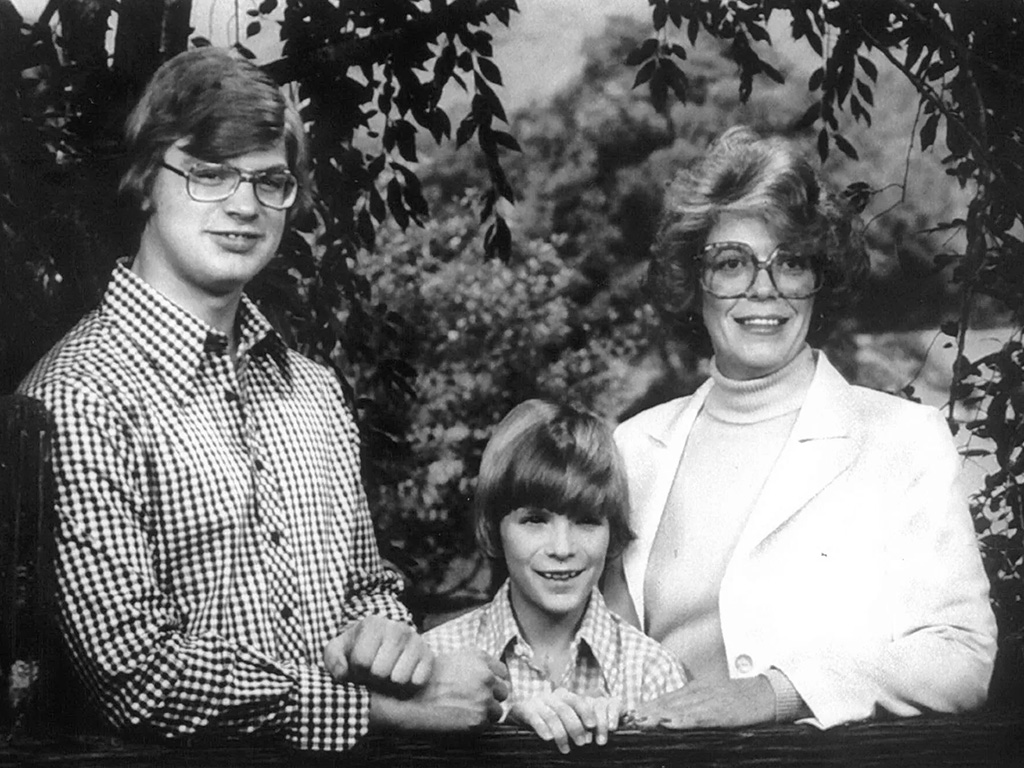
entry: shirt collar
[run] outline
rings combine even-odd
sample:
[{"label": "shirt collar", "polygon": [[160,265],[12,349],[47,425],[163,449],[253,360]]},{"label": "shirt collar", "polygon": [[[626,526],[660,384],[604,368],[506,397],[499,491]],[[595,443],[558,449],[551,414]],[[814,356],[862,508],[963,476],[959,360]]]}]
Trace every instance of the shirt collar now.
[{"label": "shirt collar", "polygon": [[595,659],[611,690],[617,670],[621,667],[619,641],[619,635],[613,614],[607,607],[599,589],[595,586],[588,607],[576,635],[577,639],[586,643]]},{"label": "shirt collar", "polygon": [[[180,397],[187,398],[195,394],[195,381],[209,352],[226,350],[228,342],[227,336],[180,307],[128,268],[126,262],[119,262],[115,267],[103,301],[104,310],[112,316],[116,325],[123,330],[156,367],[163,371]],[[250,299],[242,295],[237,320],[239,332],[239,355],[246,355],[250,360],[266,358],[280,385],[291,383],[286,344]]]},{"label": "shirt collar", "polygon": [[522,639],[512,608],[509,595],[510,583],[507,579],[493,599],[485,608],[486,614],[486,631],[483,639],[484,651],[493,656],[500,659],[509,645]]},{"label": "shirt collar", "polygon": [[[610,689],[620,665],[619,637],[613,615],[607,607],[599,589],[595,586],[583,618],[573,640],[574,648],[584,643],[594,657]],[[487,613],[486,630],[482,639],[485,652],[500,659],[513,642],[526,641],[522,637],[510,601],[510,583],[507,579],[492,601],[485,609]]]}]

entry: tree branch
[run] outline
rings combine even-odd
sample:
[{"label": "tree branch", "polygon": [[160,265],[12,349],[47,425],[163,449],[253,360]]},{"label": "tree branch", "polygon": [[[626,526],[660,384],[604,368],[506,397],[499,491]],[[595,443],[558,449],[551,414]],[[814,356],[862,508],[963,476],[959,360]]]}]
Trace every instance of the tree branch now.
[{"label": "tree branch", "polygon": [[324,44],[307,51],[298,52],[263,65],[262,69],[277,82],[282,84],[303,79],[321,72],[343,71],[349,67],[381,62],[388,56],[381,50],[396,51],[415,44],[435,40],[442,34],[453,33],[458,29],[486,23],[488,17],[502,10],[511,10],[515,5],[508,0],[455,0],[451,4],[436,12],[396,29],[370,36]]}]

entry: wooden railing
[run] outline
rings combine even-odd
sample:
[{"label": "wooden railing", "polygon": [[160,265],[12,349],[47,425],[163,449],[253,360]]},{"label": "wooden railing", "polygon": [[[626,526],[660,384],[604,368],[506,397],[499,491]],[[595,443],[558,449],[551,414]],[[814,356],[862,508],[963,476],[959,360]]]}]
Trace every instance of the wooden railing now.
[{"label": "wooden railing", "polygon": [[0,746],[0,766],[55,766],[133,768],[184,766],[191,768],[297,768],[346,767],[414,768],[418,766],[540,768],[573,765],[685,768],[785,766],[827,768],[832,766],[914,768],[1021,768],[1024,764],[1024,714],[980,712],[961,716],[932,716],[849,725],[821,731],[805,725],[769,726],[748,729],[638,732],[626,731],[613,734],[608,745],[581,747],[565,756],[532,733],[503,726],[475,735],[426,737],[368,736],[350,752],[333,754],[301,753],[274,746],[240,743],[175,745],[131,743],[108,737],[19,740]]}]

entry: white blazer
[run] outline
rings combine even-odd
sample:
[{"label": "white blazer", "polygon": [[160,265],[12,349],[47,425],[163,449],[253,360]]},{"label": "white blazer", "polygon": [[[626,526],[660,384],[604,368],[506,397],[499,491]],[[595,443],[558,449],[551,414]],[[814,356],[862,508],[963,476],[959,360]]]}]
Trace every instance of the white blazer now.
[{"label": "white blazer", "polygon": [[[977,707],[986,699],[996,648],[996,626],[988,600],[989,584],[982,566],[965,495],[957,481],[960,461],[942,415],[935,409],[847,383],[822,354],[816,352],[816,373],[794,427],[751,513],[724,574],[719,598],[722,632],[732,677],[749,677],[775,666],[788,676],[822,727],[870,717],[880,708],[901,716],[928,710],[956,711]],[[693,394],[652,408],[621,424],[615,434],[629,475],[633,527],[638,537],[622,556],[624,579],[611,576],[606,590],[609,606],[628,617],[644,617],[644,583],[651,547],[691,428],[714,382],[709,380]]]}]

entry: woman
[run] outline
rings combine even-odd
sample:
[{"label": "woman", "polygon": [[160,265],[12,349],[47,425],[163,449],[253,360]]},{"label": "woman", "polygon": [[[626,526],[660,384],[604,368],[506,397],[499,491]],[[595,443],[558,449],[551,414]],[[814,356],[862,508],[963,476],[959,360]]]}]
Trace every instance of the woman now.
[{"label": "woman", "polygon": [[985,701],[995,650],[995,625],[964,491],[957,485],[959,459],[942,416],[934,409],[848,384],[823,355],[808,344],[827,335],[829,323],[849,302],[867,270],[866,256],[840,200],[824,191],[810,165],[782,138],[760,138],[744,127],[723,133],[693,170],[681,174],[670,190],[648,282],[658,309],[677,319],[700,317],[712,350],[711,378],[691,396],[656,406],[623,423],[615,434],[627,466],[636,538],[606,582],[607,603],[680,657],[693,682],[641,709],[647,723],[671,727],[724,726],[811,718],[823,728],[886,711],[896,715],[969,709]]}]

